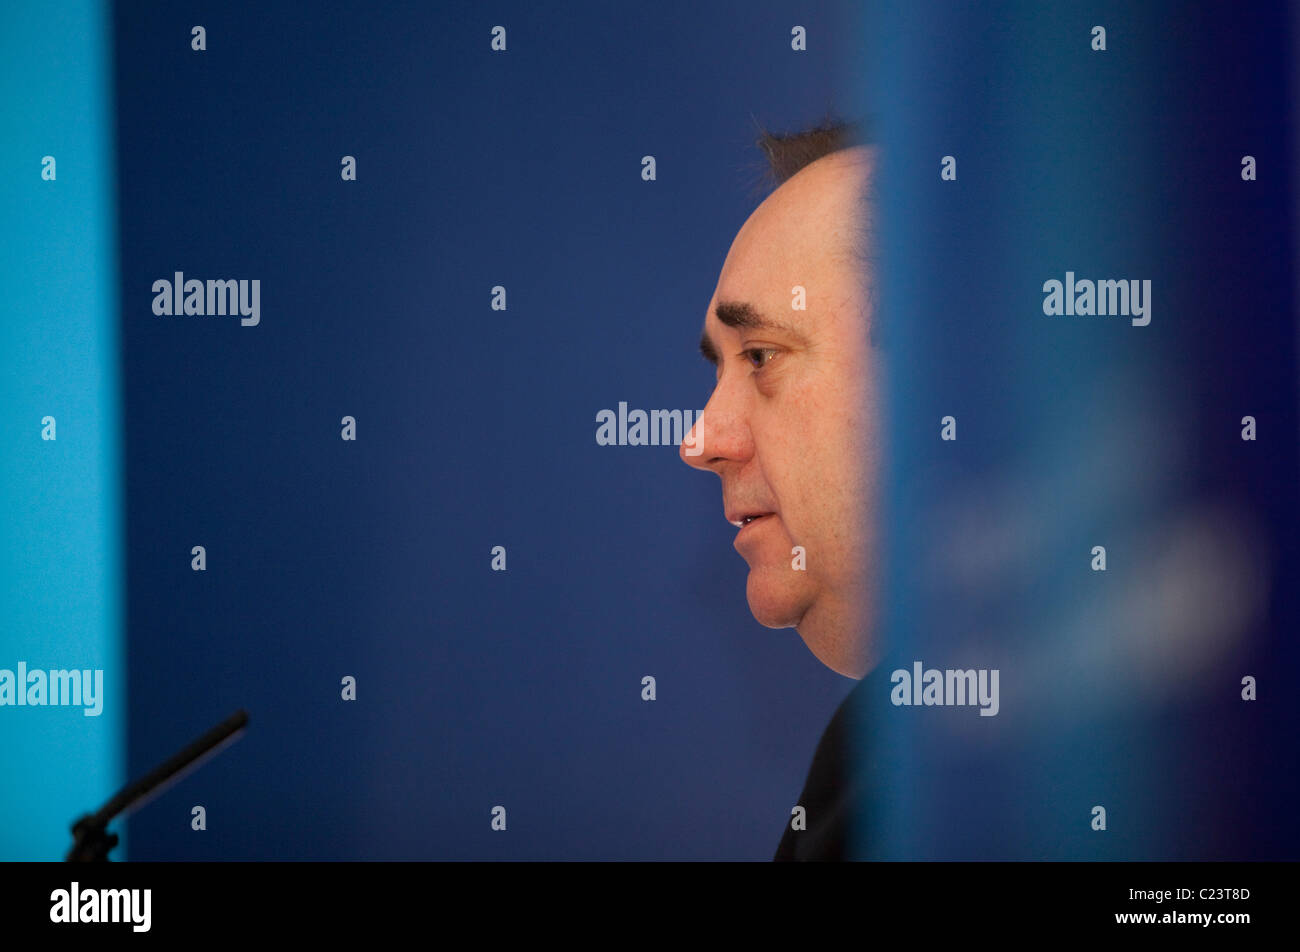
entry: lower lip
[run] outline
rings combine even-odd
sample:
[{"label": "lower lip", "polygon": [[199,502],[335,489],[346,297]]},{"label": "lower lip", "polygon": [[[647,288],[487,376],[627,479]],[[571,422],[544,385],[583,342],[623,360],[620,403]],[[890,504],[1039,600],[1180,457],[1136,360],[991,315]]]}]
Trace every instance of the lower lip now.
[{"label": "lower lip", "polygon": [[771,521],[774,514],[767,514],[742,525],[737,533],[735,544],[738,545],[744,539],[757,527]]}]

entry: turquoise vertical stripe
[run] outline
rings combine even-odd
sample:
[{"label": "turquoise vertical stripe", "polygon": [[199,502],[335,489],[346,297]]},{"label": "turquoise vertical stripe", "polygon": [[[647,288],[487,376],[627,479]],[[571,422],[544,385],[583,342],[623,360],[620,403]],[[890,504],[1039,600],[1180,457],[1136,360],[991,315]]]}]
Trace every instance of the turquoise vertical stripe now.
[{"label": "turquoise vertical stripe", "polygon": [[[0,602],[6,611],[0,635],[0,669],[103,669],[103,712],[92,718],[75,706],[0,706],[0,860],[61,859],[70,842],[69,825],[77,815],[101,804],[124,780],[127,683],[123,631],[118,311],[111,20],[104,3],[71,1],[57,4],[7,3],[0,7],[0,222],[0,488],[4,501],[0,524]],[[42,418],[56,419],[57,440],[42,440]],[[42,180],[42,157],[56,160],[56,180]]]}]

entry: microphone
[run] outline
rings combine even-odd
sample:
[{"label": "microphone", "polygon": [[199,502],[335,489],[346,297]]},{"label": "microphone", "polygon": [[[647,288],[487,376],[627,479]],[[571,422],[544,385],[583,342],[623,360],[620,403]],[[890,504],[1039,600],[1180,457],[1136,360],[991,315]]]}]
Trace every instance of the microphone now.
[{"label": "microphone", "polygon": [[248,713],[242,708],[209,730],[142,778],[124,787],[97,812],[83,816],[72,825],[74,842],[65,859],[69,862],[96,862],[109,860],[108,852],[120,842],[117,833],[107,833],[107,824],[119,814],[142,806],[195,768],[204,760],[238,738],[248,723]]}]

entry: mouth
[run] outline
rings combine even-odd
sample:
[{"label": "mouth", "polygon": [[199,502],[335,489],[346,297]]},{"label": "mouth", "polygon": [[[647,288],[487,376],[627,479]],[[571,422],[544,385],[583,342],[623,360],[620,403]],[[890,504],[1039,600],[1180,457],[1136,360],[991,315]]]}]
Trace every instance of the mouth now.
[{"label": "mouth", "polygon": [[728,514],[727,519],[734,526],[741,529],[756,522],[774,515],[774,513],[768,512],[741,512],[743,513]]}]

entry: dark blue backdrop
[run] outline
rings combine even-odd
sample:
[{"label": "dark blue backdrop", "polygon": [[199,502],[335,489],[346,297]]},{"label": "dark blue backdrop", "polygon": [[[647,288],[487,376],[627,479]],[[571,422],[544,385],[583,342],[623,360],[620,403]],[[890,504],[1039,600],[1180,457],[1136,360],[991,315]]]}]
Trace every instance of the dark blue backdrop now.
[{"label": "dark blue backdrop", "polygon": [[[132,858],[770,858],[819,735],[849,681],[821,667],[792,630],[767,631],[751,619],[717,480],[684,467],[673,447],[597,446],[596,412],[619,407],[702,409],[714,377],[695,349],[706,306],[731,239],[761,196],[755,121],[781,129],[856,110],[851,3],[539,7],[535,4],[266,4],[251,9],[127,3],[116,10],[128,486],[130,711],[129,773],[137,774],[240,705],[252,715],[246,738],[132,818],[129,845]],[[261,322],[153,315],[151,283],[181,270],[191,277],[261,279]],[[790,51],[790,27],[808,27],[809,53]],[[491,807],[507,806],[507,834],[489,829]],[[207,546],[207,572],[190,571],[191,546]],[[508,52],[488,49],[494,25],[507,26]],[[341,156],[357,157],[358,181],[340,181]],[[208,831],[190,831],[192,805],[207,807]],[[492,546],[507,546],[507,572],[490,571]],[[356,703],[339,699],[342,676],[358,678]],[[357,442],[339,440],[343,415],[357,418]],[[207,52],[190,50],[192,25],[207,28]],[[640,179],[644,154],[657,156],[658,181]],[[642,676],[658,679],[658,701],[641,701]],[[492,286],[506,286],[508,310],[490,309]]]},{"label": "dark blue backdrop", "polygon": [[[790,130],[832,113],[873,116],[887,153],[880,206],[883,298],[892,358],[889,630],[919,658],[1004,669],[1003,713],[949,735],[914,737],[882,838],[885,856],[945,858],[1249,858],[1296,856],[1296,624],[1295,157],[1287,8],[1236,7],[874,4],[859,24],[855,4],[503,5],[270,5],[252,11],[122,3],[116,13],[128,547],[129,773],[137,774],[240,705],[253,717],[247,737],[131,820],[132,858],[769,858],[829,715],[852,684],[820,666],[792,631],[766,631],[751,619],[716,480],[686,469],[671,447],[598,447],[594,415],[602,408],[703,408],[713,376],[694,351],[704,310],[732,236],[760,198],[754,121]],[[1043,317],[1041,283],[1066,271],[1154,280],[1156,312],[1149,328]],[[153,315],[151,283],[181,270],[193,278],[260,278],[262,322]],[[1102,539],[1117,560],[1106,577],[1087,573],[1087,548]],[[1112,836],[1090,835],[1089,806],[1113,809]],[[1242,673],[1262,678],[1257,708],[1235,697]],[[957,413],[963,441],[940,444],[938,418]],[[1179,561],[1207,537],[1225,561]],[[1243,413],[1264,421],[1256,444],[1237,438]],[[1088,49],[1092,24],[1108,25],[1108,52]],[[1244,153],[1258,156],[1260,181],[1239,180]],[[808,27],[808,53],[789,50],[792,25]],[[958,156],[958,182],[938,178],[943,154]],[[495,24],[508,27],[508,53],[488,49]],[[494,545],[508,547],[508,572],[489,570]],[[358,181],[340,181],[341,156],[357,157]],[[207,572],[190,571],[191,546],[207,547]],[[1199,629],[1211,606],[1227,604],[1226,622]],[[508,808],[507,833],[488,827],[495,804]],[[357,677],[358,700],[339,700],[342,676]],[[189,49],[193,24],[207,28],[207,52]],[[357,442],[339,440],[342,416],[357,418]],[[640,180],[644,154],[657,156],[658,181]],[[190,831],[194,804],[208,809],[208,831]],[[640,700],[642,676],[657,677],[658,701]],[[508,310],[490,309],[492,286],[507,287]]]}]

